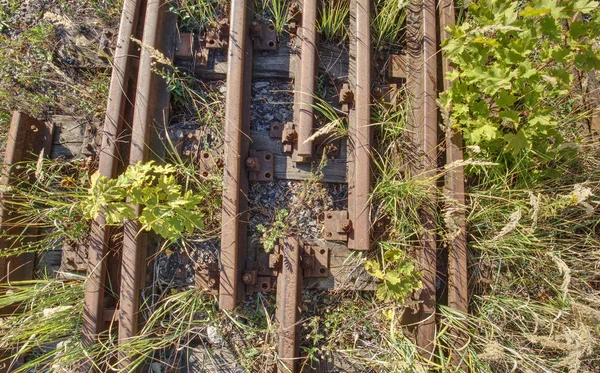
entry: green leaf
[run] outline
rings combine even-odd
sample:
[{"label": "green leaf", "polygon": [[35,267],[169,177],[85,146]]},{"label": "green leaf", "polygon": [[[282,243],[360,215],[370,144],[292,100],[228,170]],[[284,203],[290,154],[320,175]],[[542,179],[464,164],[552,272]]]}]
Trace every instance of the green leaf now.
[{"label": "green leaf", "polygon": [[598,8],[599,2],[595,1],[583,0],[576,0],[574,5],[574,9],[579,11],[583,14],[588,14]]},{"label": "green leaf", "polygon": [[572,38],[576,40],[580,38],[581,37],[586,35],[588,31],[588,27],[583,21],[579,20],[578,20],[576,21],[575,21],[570,25],[569,34]]},{"label": "green leaf", "polygon": [[523,130],[519,130],[516,134],[508,134],[504,135],[504,138],[507,143],[504,150],[511,152],[515,157],[519,154],[521,150],[529,148],[530,144],[527,138],[523,132]]},{"label": "green leaf", "polygon": [[471,132],[470,137],[471,141],[475,144],[478,144],[483,141],[487,141],[495,139],[499,133],[497,128],[493,124],[487,123],[475,129]]},{"label": "green leaf", "polygon": [[518,14],[523,17],[538,17],[551,13],[551,9],[549,8],[534,8],[530,6],[528,6]]},{"label": "green leaf", "polygon": [[505,90],[501,90],[498,94],[498,98],[496,101],[496,103],[499,107],[504,109],[510,107],[515,103],[516,99],[517,98]]}]

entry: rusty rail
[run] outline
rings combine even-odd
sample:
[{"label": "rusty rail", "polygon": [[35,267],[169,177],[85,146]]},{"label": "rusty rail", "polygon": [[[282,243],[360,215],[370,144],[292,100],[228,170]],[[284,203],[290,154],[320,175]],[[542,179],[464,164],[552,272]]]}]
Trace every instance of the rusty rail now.
[{"label": "rusty rail", "polygon": [[244,293],[241,289],[241,273],[244,261],[246,234],[245,224],[242,218],[247,202],[247,175],[242,165],[247,155],[248,143],[250,81],[251,77],[252,51],[249,33],[248,12],[249,2],[245,0],[232,0],[231,5],[231,15],[228,58],[228,67],[225,116],[225,135],[224,144],[225,148],[224,187],[222,214],[219,295],[219,305],[221,309],[231,310],[235,308],[239,299]]},{"label": "rusty rail", "polygon": [[[149,149],[157,132],[151,130],[163,128],[168,120],[169,95],[165,80],[152,71],[153,56],[151,48],[160,52],[168,59],[173,59],[174,38],[176,16],[167,9],[165,0],[150,0],[146,6],[142,45],[137,82],[129,159],[130,166],[145,162],[149,159]],[[147,235],[141,231],[141,226],[138,220],[127,220],[123,228],[123,248],[121,264],[121,277],[118,338],[119,344],[124,344],[137,333],[139,323],[138,316],[140,305],[140,292],[144,282],[146,268],[147,248]],[[135,357],[123,348],[120,352],[118,362],[119,368],[124,369],[128,368]],[[141,206],[137,204],[134,208],[138,217],[141,213]]]},{"label": "rusty rail", "polygon": [[301,255],[300,257],[301,248],[298,240],[295,236],[291,236],[281,241],[280,250],[283,258],[282,260],[281,271],[277,279],[277,320],[279,321],[278,370],[279,373],[294,373],[298,371],[299,351],[299,333],[300,305],[302,293],[302,280],[303,276],[300,264]]},{"label": "rusty rail", "polygon": [[[410,5],[407,21],[407,47],[409,55],[409,64],[407,84],[411,99],[412,116],[411,121],[414,148],[418,158],[413,166],[413,173],[429,177],[432,181],[437,165],[438,123],[438,110],[436,102],[437,92],[437,71],[436,4],[435,0],[413,0]],[[423,349],[425,357],[432,358],[435,340],[436,274],[437,252],[435,212],[436,204],[435,182],[431,181],[428,187],[431,191],[429,199],[421,209],[420,216],[423,232],[420,237],[420,250],[417,255],[423,274],[422,278],[423,288],[420,294],[421,304],[416,316],[419,322],[416,333],[417,344]]]},{"label": "rusty rail", "polygon": [[[115,51],[106,115],[104,123],[104,134],[100,155],[99,174],[108,178],[116,177],[117,163],[120,159],[118,138],[121,134],[124,122],[130,122],[132,113],[132,93],[134,85],[131,80],[134,75],[133,57],[137,54],[130,37],[134,36],[139,37],[139,26],[138,22],[143,0],[125,0],[121,20],[117,43]],[[105,216],[101,212],[99,216],[92,224],[90,244],[88,254],[88,278],[85,285],[84,312],[82,330],[82,342],[86,345],[91,345],[97,340],[97,336],[104,328],[104,303],[105,281],[107,273],[107,254],[110,243],[111,233],[106,224]]]},{"label": "rusty rail", "polygon": [[302,10],[302,18],[300,31],[301,43],[299,77],[295,82],[300,86],[295,88],[298,95],[299,109],[297,113],[298,133],[296,158],[294,160],[298,162],[306,162],[312,157],[313,151],[313,141],[308,139],[312,136],[314,121],[314,112],[313,105],[314,103],[316,72],[317,40],[316,22],[317,12],[317,0],[304,0]]},{"label": "rusty rail", "polygon": [[349,114],[353,117],[350,133],[350,143],[352,147],[353,160],[352,175],[349,179],[349,218],[353,225],[348,235],[348,248],[356,250],[368,250],[370,246],[371,219],[370,212],[371,162],[371,142],[372,138],[371,123],[371,49],[370,0],[353,0],[351,4],[355,18],[355,29],[352,34],[351,41],[355,55],[355,59],[350,61],[356,79],[351,82],[355,98],[353,113]]}]

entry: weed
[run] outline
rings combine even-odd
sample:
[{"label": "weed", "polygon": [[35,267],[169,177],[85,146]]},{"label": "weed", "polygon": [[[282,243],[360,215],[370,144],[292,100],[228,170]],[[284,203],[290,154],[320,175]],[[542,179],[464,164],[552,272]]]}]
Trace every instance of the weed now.
[{"label": "weed", "polygon": [[348,41],[349,37],[348,24],[348,18],[350,11],[350,4],[349,0],[322,0],[319,10],[317,22],[317,30],[320,34],[322,40],[330,42],[344,43]]},{"label": "weed", "polygon": [[179,19],[179,26],[182,31],[204,31],[208,27],[216,27],[218,23],[222,18],[226,18],[228,14],[228,1],[222,0],[179,0],[176,4],[170,7],[170,11],[178,15]]},{"label": "weed", "polygon": [[403,30],[404,21],[405,21],[409,2],[402,0],[393,1],[385,0],[374,0],[374,11],[372,12],[371,25],[372,33],[371,35],[373,46],[376,50],[383,50],[397,48],[401,41],[401,37]]},{"label": "weed", "polygon": [[258,231],[262,233],[261,242],[266,253],[267,252],[271,252],[275,247],[278,243],[280,239],[286,238],[288,234],[289,227],[285,220],[289,214],[288,209],[280,209],[276,214],[275,219],[269,227],[265,227],[264,225],[260,224],[256,227]]},{"label": "weed", "polygon": [[290,2],[290,0],[255,0],[255,6],[256,12],[264,18],[271,19],[274,27],[278,34],[282,34],[289,20],[289,14],[288,10]]}]

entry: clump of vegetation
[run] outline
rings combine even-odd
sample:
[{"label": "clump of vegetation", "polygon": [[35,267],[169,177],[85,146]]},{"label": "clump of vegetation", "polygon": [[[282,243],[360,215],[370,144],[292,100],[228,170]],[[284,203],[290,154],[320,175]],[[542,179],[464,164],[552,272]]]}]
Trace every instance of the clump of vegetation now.
[{"label": "clump of vegetation", "polygon": [[198,31],[203,32],[208,27],[216,27],[220,19],[227,18],[229,11],[229,2],[225,0],[180,0],[170,7],[170,11],[178,15],[179,21],[179,26],[182,31]]},{"label": "clump of vegetation", "polygon": [[274,220],[270,226],[266,227],[262,224],[257,225],[257,230],[262,233],[261,242],[266,253],[267,252],[271,252],[275,247],[278,243],[280,239],[285,239],[288,235],[289,227],[285,220],[289,214],[288,209],[281,209],[277,211],[277,212]]},{"label": "clump of vegetation", "polygon": [[278,34],[283,34],[284,30],[288,23],[290,15],[289,12],[290,0],[255,0],[255,12],[265,19],[270,19],[274,27]]},{"label": "clump of vegetation", "polygon": [[[576,78],[574,69],[585,72],[600,68],[600,53],[596,45],[600,32],[600,16],[595,1],[539,1],[517,2],[505,0],[487,0],[469,5],[467,19],[462,24],[449,27],[450,36],[443,47],[446,55],[457,67],[448,76],[453,82],[452,87],[440,96],[440,101],[445,110],[450,112],[449,118],[451,125],[462,129],[466,145],[477,145],[494,157],[501,157],[509,167],[517,162],[532,162],[549,166],[555,160],[568,153],[573,149],[561,147],[567,137],[577,131],[574,124],[588,109],[577,104],[583,91],[573,96]],[[529,158],[521,158],[522,154],[530,154]]]},{"label": "clump of vegetation", "polygon": [[371,23],[372,36],[371,36],[373,48],[377,50],[386,50],[398,48],[404,27],[404,22],[406,18],[409,1],[401,0],[396,0],[392,1],[386,0],[375,0],[373,3],[373,9]]},{"label": "clump of vegetation", "polygon": [[350,11],[350,0],[322,0],[319,9],[317,21],[317,30],[319,33],[322,40],[330,42],[344,43],[348,41],[349,37],[348,23],[348,19]]}]

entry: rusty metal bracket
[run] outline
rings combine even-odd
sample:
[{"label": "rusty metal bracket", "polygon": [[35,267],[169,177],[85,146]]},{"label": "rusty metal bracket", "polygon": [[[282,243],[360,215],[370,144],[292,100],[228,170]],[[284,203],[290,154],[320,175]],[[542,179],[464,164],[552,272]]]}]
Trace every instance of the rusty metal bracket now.
[{"label": "rusty metal bracket", "polygon": [[202,44],[195,33],[180,33],[176,39],[175,54],[176,59],[187,61],[193,61],[193,65],[206,67],[208,65],[209,55],[209,50],[203,41]]},{"label": "rusty metal bracket", "polygon": [[269,136],[272,138],[277,138],[281,139],[284,125],[283,125],[280,123],[272,123],[270,126],[269,132]]},{"label": "rusty metal bracket", "polygon": [[205,293],[211,295],[217,295],[219,287],[219,277],[220,275],[218,265],[216,262],[210,262],[208,263],[199,263],[195,270],[195,288],[200,290]]},{"label": "rusty metal bracket", "polygon": [[199,171],[201,176],[206,178],[207,177],[218,169],[218,165],[211,153],[207,151],[199,151],[197,156],[197,160],[199,167]]},{"label": "rusty metal bracket", "polygon": [[281,136],[282,140],[283,150],[284,153],[292,153],[298,137],[295,127],[294,123],[289,122],[284,125]]},{"label": "rusty metal bracket", "polygon": [[249,173],[249,181],[272,181],[274,173],[274,157],[272,152],[266,151],[258,151],[250,150],[250,156],[246,160],[245,164],[247,169]]},{"label": "rusty metal bracket", "polygon": [[265,24],[260,22],[256,20],[253,20],[250,27],[250,34],[253,41],[253,48],[256,50],[266,51],[270,51],[277,50],[278,44],[277,33],[273,24]]},{"label": "rusty metal bracket", "polygon": [[348,113],[350,109],[354,106],[354,94],[348,83],[344,83],[341,90],[340,89],[339,98],[339,103],[341,106],[341,110],[347,113]]},{"label": "rusty metal bracket", "polygon": [[292,1],[288,8],[288,32],[293,35],[297,34],[298,27],[301,21],[301,8],[298,1]]},{"label": "rusty metal bracket", "polygon": [[325,247],[311,246],[304,246],[304,251],[302,255],[302,264],[304,271],[304,277],[308,277],[325,278],[329,277],[329,265],[330,249]]},{"label": "rusty metal bracket", "polygon": [[347,209],[342,211],[326,211],[324,214],[324,236],[325,240],[334,241],[347,241],[349,232],[353,229],[352,222],[349,218]]},{"label": "rusty metal bracket", "polygon": [[372,94],[375,99],[383,102],[393,107],[397,105],[399,92],[397,84],[377,84],[373,89]]},{"label": "rusty metal bracket", "polygon": [[206,33],[202,39],[200,40],[205,42],[206,48],[211,49],[225,49],[228,47],[229,31],[229,19],[222,19],[215,28],[211,28],[207,29]]},{"label": "rusty metal bracket", "polygon": [[407,77],[407,56],[395,54],[389,56],[386,64],[387,66],[387,80],[396,82],[406,81]]}]

